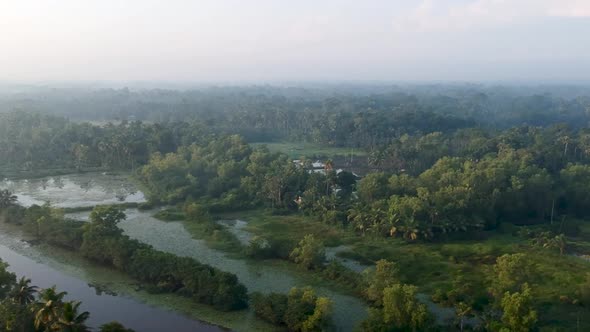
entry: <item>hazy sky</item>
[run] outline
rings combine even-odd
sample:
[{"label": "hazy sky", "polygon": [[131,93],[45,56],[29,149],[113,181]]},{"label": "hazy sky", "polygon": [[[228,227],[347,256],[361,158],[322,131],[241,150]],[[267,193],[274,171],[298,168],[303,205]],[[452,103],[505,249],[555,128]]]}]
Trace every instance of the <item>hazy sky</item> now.
[{"label": "hazy sky", "polygon": [[0,0],[0,80],[157,80],[214,81],[298,80],[590,80],[590,0],[284,0]]}]

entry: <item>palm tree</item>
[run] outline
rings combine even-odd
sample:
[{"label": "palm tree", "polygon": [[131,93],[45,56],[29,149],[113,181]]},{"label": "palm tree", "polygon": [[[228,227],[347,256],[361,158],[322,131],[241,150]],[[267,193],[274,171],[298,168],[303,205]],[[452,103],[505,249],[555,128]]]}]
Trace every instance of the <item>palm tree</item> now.
[{"label": "palm tree", "polygon": [[4,209],[9,207],[13,205],[17,202],[17,196],[13,195],[13,193],[8,190],[0,190],[0,209]]},{"label": "palm tree", "polygon": [[35,298],[34,294],[38,291],[38,287],[30,285],[31,280],[24,277],[22,277],[14,287],[10,295],[14,302],[20,305],[26,305],[30,304],[34,302]]},{"label": "palm tree", "polygon": [[64,303],[62,312],[57,324],[59,328],[59,331],[66,332],[86,332],[91,330],[85,325],[85,321],[89,318],[89,312],[85,311],[81,313],[78,313],[81,302],[72,301]]},{"label": "palm tree", "polygon": [[544,248],[557,249],[558,249],[562,256],[565,252],[567,248],[567,240],[564,234],[561,234],[547,240],[546,241],[543,245]]},{"label": "palm tree", "polygon": [[361,231],[364,236],[366,231],[370,229],[371,225],[371,221],[369,217],[370,213],[369,209],[364,204],[356,203],[349,209],[347,219],[357,230]]},{"label": "palm tree", "polygon": [[456,313],[458,320],[459,318],[460,332],[464,331],[464,324],[465,318],[470,316],[473,308],[464,302],[459,302],[456,307]]},{"label": "palm tree", "polygon": [[35,314],[35,328],[38,330],[50,331],[54,328],[60,317],[60,313],[63,303],[63,299],[67,293],[65,292],[57,292],[56,285],[50,288],[42,290],[39,294],[40,300],[37,306],[38,309]]}]

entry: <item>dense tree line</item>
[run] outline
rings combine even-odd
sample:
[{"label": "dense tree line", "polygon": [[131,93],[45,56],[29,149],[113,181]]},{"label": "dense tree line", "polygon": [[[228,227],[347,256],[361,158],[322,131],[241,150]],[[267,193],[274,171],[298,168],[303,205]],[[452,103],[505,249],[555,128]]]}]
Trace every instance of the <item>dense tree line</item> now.
[{"label": "dense tree line", "polygon": [[[194,91],[153,90],[144,91],[116,90],[89,91],[71,90],[46,92],[54,97],[32,94],[31,98],[0,96],[0,168],[35,169],[54,167],[82,168],[86,167],[133,168],[146,162],[153,152],[167,153],[205,138],[209,132],[223,136],[237,134],[250,142],[279,141],[311,142],[325,145],[371,150],[371,162],[378,167],[395,167],[422,171],[444,154],[452,154],[459,150],[474,153],[479,149],[477,127],[486,131],[526,125],[542,127],[563,123],[575,128],[584,128],[590,121],[590,92],[581,88],[568,95],[555,87],[549,88],[554,94],[540,93],[539,89],[507,89],[471,86],[401,87],[374,86],[353,88],[337,87],[318,89],[258,87],[205,89]],[[62,117],[105,121],[102,125],[70,122]],[[417,153],[422,155],[404,165],[400,160]],[[80,98],[65,97],[69,93]],[[38,112],[24,113],[22,109]]]},{"label": "dense tree line", "polygon": [[248,303],[247,289],[237,279],[235,275],[221,271],[190,258],[180,257],[158,251],[123,234],[117,223],[125,219],[125,215],[120,209],[110,206],[98,206],[92,211],[89,224],[64,218],[63,212],[48,205],[23,208],[16,204],[0,210],[0,214],[5,222],[21,223],[25,229],[48,243],[80,252],[84,257],[101,264],[115,268],[150,286],[154,291],[175,293],[189,297],[200,303],[209,304],[220,310],[237,310],[247,307]]},{"label": "dense tree line", "polygon": [[97,168],[108,169],[133,169],[146,163],[151,155],[156,152],[165,153],[175,151],[180,146],[200,141],[206,137],[206,131],[197,124],[179,123],[164,125],[156,124],[150,125],[137,122],[122,122],[116,125],[111,123],[102,126],[98,126],[87,123],[80,124],[68,121],[64,118],[25,112],[12,112],[8,113],[0,113],[0,171],[42,171],[48,169],[81,170]]},{"label": "dense tree line", "polygon": [[[231,209],[245,209],[264,205],[290,213],[298,211],[318,217],[328,223],[349,225],[362,234],[372,233],[387,236],[399,236],[409,240],[438,238],[446,234],[482,229],[495,229],[501,221],[519,224],[536,223],[556,223],[566,217],[587,217],[586,207],[590,199],[583,187],[590,181],[589,148],[586,141],[589,136],[587,130],[574,130],[561,126],[543,129],[528,127],[507,130],[493,135],[479,131],[471,132],[472,136],[457,132],[449,136],[430,134],[416,140],[405,140],[400,146],[387,148],[386,158],[395,158],[400,165],[422,164],[411,169],[389,166],[386,171],[369,173],[358,182],[348,171],[337,173],[329,160],[321,172],[310,172],[307,160],[297,165],[282,154],[271,153],[263,147],[253,149],[236,135],[212,140],[205,144],[195,144],[180,148],[176,153],[156,154],[138,173],[157,201],[168,203],[188,203],[197,200],[206,202],[206,209],[213,212]],[[415,154],[404,155],[399,152],[424,140],[431,140],[430,149],[413,147]],[[457,145],[457,149],[446,149],[446,143]],[[457,142],[457,136],[463,137],[464,145]],[[430,150],[434,155],[425,157]]]},{"label": "dense tree line", "polygon": [[583,86],[548,86],[532,87],[469,85],[373,85],[309,85],[305,86],[273,87],[267,86],[233,87],[201,87],[184,90],[147,89],[135,90],[126,88],[118,89],[57,88],[51,89],[19,87],[20,93],[0,93],[0,111],[25,110],[65,116],[76,119],[110,121],[120,120],[157,122],[161,123],[194,120],[213,126],[219,132],[242,135],[250,140],[267,141],[271,139],[306,141],[343,146],[367,146],[378,143],[384,144],[395,135],[453,130],[462,126],[507,127],[523,125],[545,126],[557,123],[566,123],[581,127],[588,123],[589,89]]},{"label": "dense tree line", "polygon": [[[102,127],[87,127],[100,133],[99,138],[90,135],[95,141],[108,132],[119,132],[123,138],[129,133],[137,133],[142,148],[132,151],[141,151],[118,159],[118,149],[107,149],[113,164],[102,164],[97,142],[96,149],[84,149],[85,161],[95,160],[95,165],[139,166],[137,176],[146,185],[154,202],[165,203],[185,203],[188,207],[192,201],[201,201],[209,212],[267,206],[287,212],[300,211],[320,218],[326,222],[345,225],[349,224],[361,234],[369,233],[403,237],[409,240],[432,239],[455,232],[482,229],[493,229],[501,222],[524,223],[553,223],[566,217],[587,217],[586,207],[590,200],[584,186],[589,181],[590,133],[587,129],[574,129],[561,125],[546,128],[532,127],[511,128],[503,131],[476,129],[460,130],[449,133],[436,132],[420,136],[403,136],[368,158],[383,171],[371,173],[358,182],[349,172],[336,173],[333,164],[327,161],[323,172],[310,172],[308,159],[297,165],[285,155],[270,152],[263,147],[252,149],[245,140],[236,135],[216,137],[199,131],[187,124],[175,124],[170,127],[135,123]],[[57,165],[67,160],[76,164],[76,149],[67,152],[64,148],[65,160],[58,151],[51,155]],[[168,144],[155,144],[151,139],[160,129],[170,134]],[[28,114],[14,115],[17,120],[36,121],[46,118]],[[134,139],[120,138],[124,146],[133,145]],[[80,126],[64,122],[64,128]],[[75,227],[68,230],[65,237],[76,231]]]}]

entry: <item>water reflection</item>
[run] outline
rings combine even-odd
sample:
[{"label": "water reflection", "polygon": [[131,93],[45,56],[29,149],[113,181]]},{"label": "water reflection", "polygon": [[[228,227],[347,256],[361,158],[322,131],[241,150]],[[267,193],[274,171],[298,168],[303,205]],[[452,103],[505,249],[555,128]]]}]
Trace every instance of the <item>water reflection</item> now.
[{"label": "water reflection", "polygon": [[126,297],[118,296],[114,293],[106,291],[106,287],[90,284],[59,271],[47,265],[37,262],[26,256],[22,255],[5,245],[7,241],[5,238],[0,238],[0,258],[9,264],[9,270],[19,276],[26,276],[32,279],[32,283],[42,288],[46,288],[56,285],[59,290],[69,292],[65,300],[73,300],[82,301],[81,311],[90,311],[89,326],[95,328],[114,320],[118,321],[130,328],[140,331],[209,331],[214,332],[223,331],[221,328],[189,319],[179,314],[147,305]]},{"label": "water reflection", "polygon": [[[242,283],[247,287],[250,292],[260,292],[264,293],[275,292],[286,293],[293,287],[304,287],[310,284],[309,280],[292,274],[286,269],[279,266],[272,266],[251,261],[228,257],[225,253],[211,248],[202,240],[193,239],[181,222],[164,222],[152,217],[153,211],[140,211],[136,209],[126,209],[127,219],[118,225],[124,230],[125,234],[144,243],[150,244],[156,249],[182,256],[192,257],[203,263],[208,264],[225,271],[235,274]],[[366,306],[357,298],[341,294],[322,287],[314,287],[319,294],[330,297],[334,302],[334,318],[338,331],[352,331],[359,322],[366,317]],[[68,217],[80,220],[88,220],[88,212],[68,214]]]},{"label": "water reflection", "polygon": [[98,173],[86,173],[27,180],[19,180],[15,181],[7,180],[0,181],[0,189],[8,189],[16,194],[21,205],[30,206],[34,204],[41,205],[48,201],[58,207],[70,208],[94,206],[99,204],[128,203],[141,203],[146,201],[143,194],[134,184],[129,181],[127,175],[110,175]]}]

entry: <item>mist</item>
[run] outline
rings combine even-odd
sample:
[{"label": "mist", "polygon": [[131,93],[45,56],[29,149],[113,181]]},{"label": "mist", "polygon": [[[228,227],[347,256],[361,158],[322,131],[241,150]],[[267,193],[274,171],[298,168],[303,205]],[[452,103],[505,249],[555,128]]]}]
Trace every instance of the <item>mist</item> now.
[{"label": "mist", "polygon": [[304,1],[294,2],[260,1],[248,2],[227,0],[215,1],[106,1],[96,2],[24,0],[0,3],[0,81],[174,81],[197,82],[358,81],[523,81],[576,82],[588,80],[584,73],[590,71],[590,47],[585,38],[590,32],[590,4],[585,1],[529,0],[507,1],[475,0],[427,1]]}]

